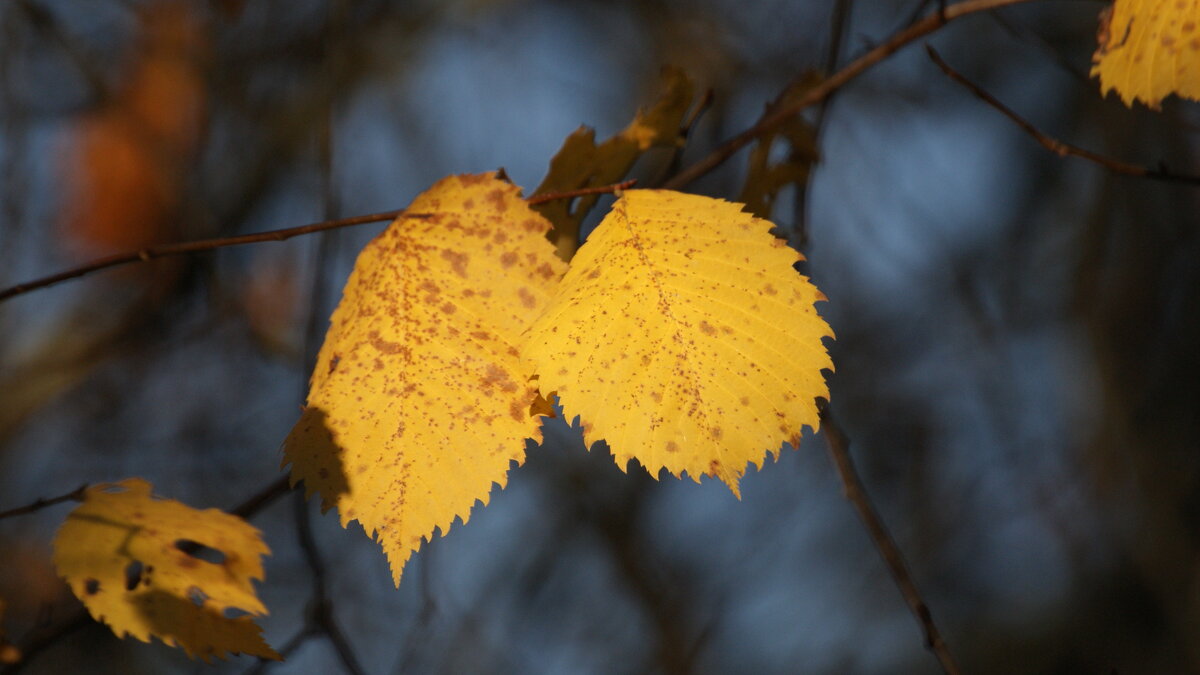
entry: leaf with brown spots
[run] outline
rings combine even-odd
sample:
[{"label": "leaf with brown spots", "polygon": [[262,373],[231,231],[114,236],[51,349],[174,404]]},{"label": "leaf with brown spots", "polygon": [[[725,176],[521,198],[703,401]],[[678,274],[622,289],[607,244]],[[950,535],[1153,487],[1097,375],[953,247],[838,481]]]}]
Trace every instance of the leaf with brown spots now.
[{"label": "leaf with brown spots", "polygon": [[1128,107],[1137,99],[1153,109],[1158,109],[1162,100],[1173,93],[1187,99],[1200,100],[1200,0],[1118,0],[1102,15],[1098,49],[1093,58],[1092,76],[1099,76],[1102,95],[1115,89]]},{"label": "leaf with brown spots", "polygon": [[450,176],[416,198],[404,215],[364,249],[347,284],[315,366],[306,411],[284,444],[285,461],[292,464],[292,482],[304,480],[307,493],[320,492],[324,508],[337,506],[343,526],[357,519],[380,543],[388,557],[396,584],[410,555],[439,530],[444,534],[457,517],[465,523],[476,500],[486,504],[493,484],[504,486],[511,463],[523,461],[525,438],[540,439],[540,420],[530,412],[538,393],[518,356],[520,335],[547,302],[565,268],[545,236],[551,225],[519,198],[519,189],[491,174]]},{"label": "leaf with brown spots", "polygon": [[[568,136],[560,150],[551,160],[548,172],[533,195],[564,192],[615,183],[623,179],[640,156],[653,147],[674,147],[682,142],[680,132],[684,117],[693,103],[693,84],[681,69],[669,67],[662,72],[662,95],[649,110],[639,110],[633,121],[622,131],[597,145],[593,128],[581,127]],[[562,257],[566,258],[577,247],[581,222],[598,201],[599,196],[587,196],[572,200],[553,200],[533,207],[554,224],[552,236]]]},{"label": "leaf with brown spots", "polygon": [[653,475],[665,467],[672,475],[717,476],[735,492],[749,462],[760,468],[767,451],[777,456],[782,442],[796,443],[803,426],[818,427],[815,398],[829,396],[821,370],[833,368],[822,339],[833,334],[813,306],[823,295],[792,267],[802,256],[767,233],[772,224],[743,212],[740,204],[670,191],[638,190],[626,192],[579,250],[550,305],[529,331],[523,354],[534,364],[542,392],[556,391],[567,417],[581,416],[587,443],[606,439],[620,467],[636,457]]},{"label": "leaf with brown spots", "polygon": [[228,619],[223,612],[233,608],[256,616],[268,613],[256,594],[251,580],[264,578],[261,557],[270,553],[256,529],[238,517],[214,509],[198,510],[172,500],[153,498],[151,484],[135,477],[119,483],[95,486],[86,491],[83,503],[68,515],[54,541],[54,561],[58,571],[95,619],[106,623],[121,638],[127,634],[149,643],[151,635],[206,661],[234,652],[279,660],[283,658],[261,639],[261,629],[247,615]]}]

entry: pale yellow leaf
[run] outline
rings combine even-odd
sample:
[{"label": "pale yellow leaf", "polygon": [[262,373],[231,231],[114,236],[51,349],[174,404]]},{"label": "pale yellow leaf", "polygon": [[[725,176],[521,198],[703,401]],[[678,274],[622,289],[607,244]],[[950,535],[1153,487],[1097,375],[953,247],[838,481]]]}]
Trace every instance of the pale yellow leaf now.
[{"label": "pale yellow leaf", "polygon": [[228,608],[262,616],[268,612],[255,593],[252,580],[263,578],[261,556],[270,553],[256,529],[241,519],[215,509],[197,510],[173,500],[153,498],[151,484],[135,477],[118,483],[88,488],[83,503],[69,514],[54,541],[54,561],[59,573],[95,619],[108,624],[119,638],[128,634],[147,643],[152,635],[169,645],[182,647],[189,655],[209,661],[213,656],[224,658],[227,653],[242,653],[274,659],[282,658],[261,639],[261,629],[247,616],[228,618],[223,614]]},{"label": "pale yellow leaf", "polygon": [[1200,100],[1200,0],[1117,0],[1104,18],[1091,75],[1100,77],[1102,95],[1115,89],[1128,107],[1137,99],[1155,110],[1164,98],[1173,93],[1192,100]]},{"label": "pale yellow leaf", "polygon": [[821,339],[833,335],[813,305],[824,296],[792,267],[801,256],[767,233],[772,224],[743,212],[740,204],[669,191],[636,190],[625,193],[580,249],[549,307],[529,331],[523,353],[535,366],[542,392],[556,392],[568,419],[580,415],[587,443],[606,439],[620,467],[635,457],[653,474],[664,468],[673,475],[718,476],[738,495],[738,482],[749,462],[759,468],[767,451],[777,455],[784,440],[796,444],[802,426],[818,426],[815,398],[829,396],[821,370],[833,368]]},{"label": "pale yellow leaf", "polygon": [[445,533],[457,516],[465,522],[476,500],[486,503],[493,483],[503,487],[511,463],[524,460],[524,438],[540,439],[540,419],[530,413],[538,392],[518,356],[519,336],[543,308],[565,268],[545,236],[551,225],[519,198],[519,188],[490,175],[449,176],[415,199],[406,212],[360,253],[317,360],[305,413],[285,442],[285,461],[292,463],[292,481],[304,480],[307,493],[320,492],[325,508],[337,506],[343,526],[356,519],[382,544],[397,584],[409,555],[438,530]]}]

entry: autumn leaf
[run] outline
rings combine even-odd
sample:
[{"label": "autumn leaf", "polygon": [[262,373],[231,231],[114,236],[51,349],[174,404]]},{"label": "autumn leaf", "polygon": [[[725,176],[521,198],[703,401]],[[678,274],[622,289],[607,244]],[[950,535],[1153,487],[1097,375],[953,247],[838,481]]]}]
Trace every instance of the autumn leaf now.
[{"label": "autumn leaf", "polygon": [[1114,5],[1103,14],[1098,48],[1093,58],[1092,76],[1099,75],[1102,95],[1115,89],[1127,107],[1137,100],[1156,110],[1163,99],[1173,93],[1192,100],[1200,100],[1200,0],[1115,0]]},{"label": "autumn leaf", "polygon": [[829,396],[821,370],[833,368],[821,339],[833,334],[812,306],[824,296],[792,267],[802,256],[768,234],[771,224],[742,212],[740,204],[669,191],[637,190],[626,192],[578,252],[551,303],[529,330],[523,353],[534,364],[542,392],[556,392],[568,418],[580,415],[587,443],[605,439],[620,467],[636,457],[653,475],[665,467],[672,475],[717,476],[736,493],[748,462],[760,468],[766,451],[777,455],[784,440],[796,445],[802,426],[818,426],[815,398]]},{"label": "autumn leaf", "polygon": [[69,514],[54,541],[54,561],[59,573],[95,619],[107,623],[119,638],[128,634],[147,643],[152,635],[169,645],[182,647],[190,656],[210,661],[213,656],[223,658],[232,651],[281,661],[282,657],[261,639],[261,630],[249,616],[226,617],[226,609],[264,616],[268,611],[256,595],[252,580],[263,578],[261,556],[270,553],[256,529],[241,519],[215,509],[197,510],[173,500],[152,498],[150,483],[134,477],[119,483],[95,486],[86,491],[83,503]]},{"label": "autumn leaf", "polygon": [[[770,218],[778,193],[789,184],[802,185],[807,181],[811,165],[818,159],[815,134],[810,124],[802,116],[793,116],[780,126],[760,137],[758,142],[750,152],[747,175],[738,201],[744,203],[750,213],[762,218]],[[822,80],[817,74],[810,71],[793,83],[774,101],[767,107],[767,114],[802,97]],[[777,141],[784,141],[787,151],[783,158],[778,160],[773,159],[772,153]]]},{"label": "autumn leaf", "polygon": [[486,504],[493,483],[503,488],[510,465],[523,461],[525,438],[540,439],[539,418],[530,413],[538,392],[518,356],[519,337],[547,302],[565,268],[545,236],[551,225],[519,198],[519,189],[489,174],[448,177],[415,199],[406,212],[361,252],[321,349],[312,379],[307,408],[284,444],[285,461],[292,464],[292,482],[303,480],[308,494],[319,491],[325,508],[337,506],[343,526],[356,519],[383,545],[397,585],[407,558],[438,530],[445,533],[457,516],[465,523],[476,500]]},{"label": "autumn leaf", "polygon": [[[536,189],[534,195],[563,192],[615,183],[624,178],[640,155],[653,147],[671,147],[681,142],[680,132],[683,119],[693,101],[693,85],[683,72],[676,68],[665,68],[662,73],[663,93],[657,102],[648,110],[639,111],[632,122],[619,133],[596,146],[594,129],[581,127],[570,135],[551,161],[547,175]],[[533,207],[554,225],[553,237],[561,257],[567,259],[577,246],[581,222],[596,203],[598,196],[588,196],[573,200],[554,200]]]}]

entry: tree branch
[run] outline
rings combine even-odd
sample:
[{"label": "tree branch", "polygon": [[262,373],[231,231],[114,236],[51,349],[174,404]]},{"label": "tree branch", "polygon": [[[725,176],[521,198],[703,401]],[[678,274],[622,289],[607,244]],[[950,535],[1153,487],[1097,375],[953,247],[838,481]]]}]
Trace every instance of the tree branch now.
[{"label": "tree branch", "polygon": [[931,46],[926,46],[927,52],[935,64],[951,79],[964,87],[1008,118],[1046,149],[1060,157],[1074,156],[1087,160],[1115,173],[1169,182],[1193,185],[1200,185],[1200,176],[1195,175],[1174,173],[1162,166],[1153,168],[1125,162],[1099,154],[1055,138],[1041,131],[985,90],[948,65]]},{"label": "tree branch", "polygon": [[44,508],[61,503],[69,501],[82,501],[84,493],[89,486],[86,482],[74,490],[61,496],[50,498],[40,498],[30,504],[0,512],[0,519],[3,519],[35,512]]},{"label": "tree branch", "polygon": [[[83,265],[37,279],[22,283],[0,290],[0,303],[17,296],[108,268],[165,257],[189,254],[221,248],[273,241],[282,241],[297,236],[346,227],[394,220],[402,214],[412,218],[428,218],[429,214],[406,213],[404,209],[323,221],[296,227],[238,236],[161,245],[99,258]],[[567,199],[602,193],[610,193],[632,186],[635,181],[625,181],[621,183],[530,197],[527,201],[532,204],[559,199]]]},{"label": "tree branch", "polygon": [[975,13],[1030,1],[1026,0],[966,0],[943,7],[895,34],[813,88],[804,96],[792,103],[767,112],[752,126],[722,144],[707,156],[687,168],[665,183],[663,187],[670,189],[681,189],[713,170],[734,154],[764,134],[772,131],[803,110],[822,101],[859,75],[907,45],[937,30],[956,19]]},{"label": "tree branch", "polygon": [[936,625],[928,607],[920,595],[899,549],[872,503],[856,470],[848,450],[849,441],[826,407],[821,414],[822,430],[826,438],[830,455],[843,485],[844,496],[852,503],[910,610],[919,622],[924,633],[926,645],[936,656],[944,672],[948,675],[959,675],[960,671]]}]

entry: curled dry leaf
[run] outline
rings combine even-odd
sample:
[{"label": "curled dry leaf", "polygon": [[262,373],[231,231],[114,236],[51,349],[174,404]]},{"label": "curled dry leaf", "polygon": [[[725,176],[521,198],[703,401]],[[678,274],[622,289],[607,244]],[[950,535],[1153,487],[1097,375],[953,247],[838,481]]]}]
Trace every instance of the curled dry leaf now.
[{"label": "curled dry leaf", "polygon": [[802,427],[819,425],[815,398],[829,396],[821,370],[834,367],[821,340],[833,334],[813,306],[822,294],[792,267],[801,256],[768,233],[772,224],[743,212],[740,204],[670,191],[635,190],[626,192],[578,252],[552,301],[528,332],[524,355],[533,363],[542,392],[557,392],[567,418],[580,415],[587,443],[606,439],[619,466],[637,458],[653,475],[665,467],[672,475],[717,476],[736,493],[748,462],[760,467],[767,451],[777,455],[782,442],[796,444]]},{"label": "curled dry leaf", "polygon": [[267,609],[257,597],[252,582],[263,578],[261,556],[270,553],[256,529],[238,517],[214,509],[196,510],[174,500],[154,499],[150,483],[133,477],[116,484],[94,486],[86,491],[83,503],[69,514],[54,541],[54,561],[59,573],[94,618],[107,624],[119,638],[127,634],[148,643],[151,635],[206,661],[234,652],[272,659],[283,658],[261,639],[261,629],[247,616],[226,618],[225,610],[237,610],[253,615],[266,615]]}]

